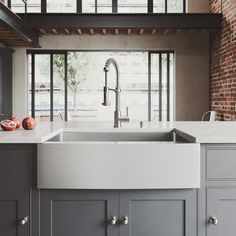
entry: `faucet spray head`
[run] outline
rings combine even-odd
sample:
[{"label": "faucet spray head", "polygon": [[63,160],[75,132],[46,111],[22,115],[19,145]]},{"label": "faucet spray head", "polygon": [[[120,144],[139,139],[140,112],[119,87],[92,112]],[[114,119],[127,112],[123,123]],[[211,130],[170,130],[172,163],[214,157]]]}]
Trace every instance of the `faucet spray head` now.
[{"label": "faucet spray head", "polygon": [[109,98],[109,88],[107,84],[107,74],[108,70],[105,66],[104,68],[105,74],[105,86],[103,88],[103,101],[102,105],[104,106],[108,106],[110,105]]}]

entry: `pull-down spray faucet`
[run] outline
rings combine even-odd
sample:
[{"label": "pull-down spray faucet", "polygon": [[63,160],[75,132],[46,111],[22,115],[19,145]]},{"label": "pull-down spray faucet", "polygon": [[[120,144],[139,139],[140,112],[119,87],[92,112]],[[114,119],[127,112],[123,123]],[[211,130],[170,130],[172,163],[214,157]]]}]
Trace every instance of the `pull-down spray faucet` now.
[{"label": "pull-down spray faucet", "polygon": [[[102,105],[107,106],[111,105],[110,104],[109,99],[109,92],[110,90],[115,92],[116,96],[116,101],[114,115],[114,127],[116,128],[121,127],[121,122],[129,122],[128,113],[128,109],[127,107],[126,114],[127,112],[126,117],[121,117],[120,104],[120,95],[121,91],[120,84],[120,76],[119,67],[117,61],[113,58],[109,58],[106,62],[104,67],[105,77],[105,85],[103,89],[104,95],[104,100],[102,104]],[[108,85],[108,74],[111,63],[113,65],[116,71],[116,88],[114,89],[109,88]]]}]

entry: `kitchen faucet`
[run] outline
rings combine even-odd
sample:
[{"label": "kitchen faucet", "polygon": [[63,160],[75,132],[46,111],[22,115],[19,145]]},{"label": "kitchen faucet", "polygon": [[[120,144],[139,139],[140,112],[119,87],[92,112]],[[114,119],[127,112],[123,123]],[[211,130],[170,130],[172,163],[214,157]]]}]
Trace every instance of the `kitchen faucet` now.
[{"label": "kitchen faucet", "polygon": [[[116,96],[115,108],[114,115],[114,128],[122,127],[121,126],[121,122],[129,122],[128,113],[128,106],[126,109],[126,117],[121,117],[120,104],[120,95],[121,91],[120,84],[120,76],[119,67],[117,61],[113,58],[109,58],[106,62],[104,67],[105,77],[105,85],[103,89],[104,95],[104,100],[102,104],[102,105],[107,106],[111,105],[110,104],[109,99],[109,92],[110,90],[115,92]],[[114,67],[116,71],[116,88],[114,89],[112,89],[108,87],[107,76],[111,64],[113,64]]]}]

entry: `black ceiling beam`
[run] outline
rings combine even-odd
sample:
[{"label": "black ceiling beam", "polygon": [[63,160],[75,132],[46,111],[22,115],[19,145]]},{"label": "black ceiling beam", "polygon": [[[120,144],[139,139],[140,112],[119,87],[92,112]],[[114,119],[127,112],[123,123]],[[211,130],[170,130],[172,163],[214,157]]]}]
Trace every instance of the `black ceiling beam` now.
[{"label": "black ceiling beam", "polygon": [[0,25],[19,36],[21,39],[27,43],[31,44],[34,46],[38,46],[38,34],[33,30],[19,17],[15,14],[2,3],[0,1]]},{"label": "black ceiling beam", "polygon": [[[39,13],[32,13],[27,15],[28,24],[33,28],[100,28],[143,28],[178,29],[219,29],[221,25],[222,14],[214,13],[199,13],[177,14],[170,14],[172,13],[164,14],[110,14],[73,14],[49,13],[45,14]],[[24,18],[24,14],[18,14],[23,18]]]}]

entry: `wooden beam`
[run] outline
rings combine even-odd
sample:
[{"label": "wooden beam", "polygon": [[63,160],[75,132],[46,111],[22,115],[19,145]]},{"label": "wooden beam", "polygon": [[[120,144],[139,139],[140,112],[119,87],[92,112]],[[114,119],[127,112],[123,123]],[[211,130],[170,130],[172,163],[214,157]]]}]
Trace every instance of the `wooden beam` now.
[{"label": "wooden beam", "polygon": [[90,34],[93,35],[95,34],[94,29],[90,29]]},{"label": "wooden beam", "polygon": [[59,33],[57,29],[52,29],[53,34],[58,35]]},{"label": "wooden beam", "polygon": [[144,29],[140,29],[139,34],[142,35],[144,34]]},{"label": "wooden beam", "polygon": [[71,33],[71,31],[69,29],[65,28],[64,30],[67,35],[70,35]]},{"label": "wooden beam", "polygon": [[82,35],[83,33],[81,29],[77,28],[76,30],[79,35]]},{"label": "wooden beam", "polygon": [[132,33],[132,29],[128,29],[128,35],[131,35]]},{"label": "wooden beam", "polygon": [[154,35],[156,34],[157,30],[156,29],[152,29],[151,34]]},{"label": "wooden beam", "polygon": [[183,32],[183,30],[181,29],[179,29],[174,32],[177,34],[179,34]]},{"label": "wooden beam", "polygon": [[165,29],[163,32],[164,35],[168,34],[170,31],[170,29]]},{"label": "wooden beam", "polygon": [[39,30],[42,35],[46,35],[47,33],[48,32],[44,29],[40,28]]},{"label": "wooden beam", "polygon": [[106,29],[102,29],[103,36],[104,35],[108,34],[107,33]]}]

